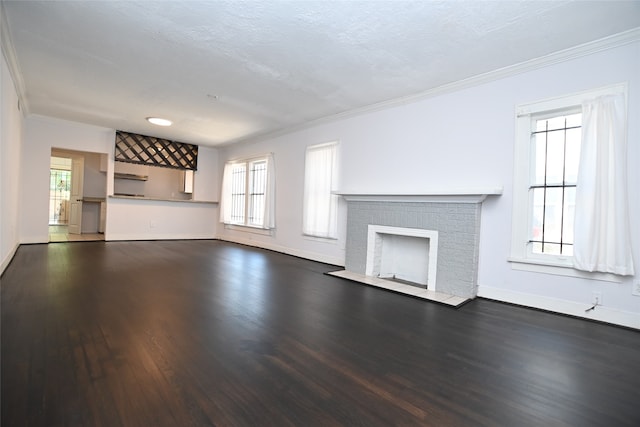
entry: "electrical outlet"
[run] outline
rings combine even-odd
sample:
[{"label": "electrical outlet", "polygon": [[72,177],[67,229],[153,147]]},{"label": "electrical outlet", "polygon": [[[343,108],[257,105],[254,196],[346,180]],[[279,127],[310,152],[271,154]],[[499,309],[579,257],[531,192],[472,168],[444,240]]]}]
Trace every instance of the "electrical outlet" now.
[{"label": "electrical outlet", "polygon": [[593,291],[595,292],[592,292],[592,304],[595,305],[602,305],[602,293],[597,291]]},{"label": "electrical outlet", "polygon": [[632,295],[639,296],[640,296],[640,281],[637,281],[632,284]]}]

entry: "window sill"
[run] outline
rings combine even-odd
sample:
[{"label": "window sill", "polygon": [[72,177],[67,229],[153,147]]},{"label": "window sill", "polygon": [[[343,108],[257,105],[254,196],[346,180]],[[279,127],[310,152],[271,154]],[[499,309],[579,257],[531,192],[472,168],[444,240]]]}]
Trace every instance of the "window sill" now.
[{"label": "window sill", "polygon": [[325,237],[315,236],[307,234],[303,234],[303,238],[306,240],[314,241],[319,242],[332,244],[336,244],[338,242],[338,238],[329,237]]},{"label": "window sill", "polygon": [[620,283],[622,282],[621,277],[610,273],[593,272],[589,272],[577,270],[570,264],[570,260],[565,263],[546,260],[510,257],[508,260],[511,264],[512,270],[526,271],[547,274],[601,281]]},{"label": "window sill", "polygon": [[233,224],[224,224],[225,229],[250,233],[271,236],[273,233],[273,229],[264,229],[262,228],[243,225]]}]

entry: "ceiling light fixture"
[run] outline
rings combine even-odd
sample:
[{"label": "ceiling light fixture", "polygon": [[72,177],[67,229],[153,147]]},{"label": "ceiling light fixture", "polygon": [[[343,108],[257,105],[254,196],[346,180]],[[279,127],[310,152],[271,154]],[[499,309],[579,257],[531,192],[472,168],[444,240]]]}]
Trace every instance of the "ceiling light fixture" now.
[{"label": "ceiling light fixture", "polygon": [[162,126],[170,126],[172,125],[172,121],[166,119],[155,117],[150,117],[146,118],[146,120],[155,125]]}]

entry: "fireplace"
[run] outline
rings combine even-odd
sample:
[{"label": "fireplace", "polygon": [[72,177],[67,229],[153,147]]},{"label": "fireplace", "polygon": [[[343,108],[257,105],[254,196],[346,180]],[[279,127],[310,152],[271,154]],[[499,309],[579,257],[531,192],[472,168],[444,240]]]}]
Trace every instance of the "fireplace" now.
[{"label": "fireplace", "polygon": [[383,226],[368,224],[367,255],[365,274],[369,276],[401,281],[428,289],[436,290],[438,231],[412,228]]},{"label": "fireplace", "polygon": [[[404,287],[402,292],[417,296],[435,292],[437,297],[451,296],[464,301],[475,297],[477,293],[477,277],[482,203],[488,195],[500,195],[503,189],[497,187],[488,189],[470,190],[438,191],[423,195],[383,195],[340,192],[347,202],[347,234],[344,273],[335,274],[349,279],[353,275],[363,278],[361,282],[376,286],[384,279],[404,281],[424,288],[419,290],[413,286]],[[396,291],[399,285],[386,283],[383,287]]]}]

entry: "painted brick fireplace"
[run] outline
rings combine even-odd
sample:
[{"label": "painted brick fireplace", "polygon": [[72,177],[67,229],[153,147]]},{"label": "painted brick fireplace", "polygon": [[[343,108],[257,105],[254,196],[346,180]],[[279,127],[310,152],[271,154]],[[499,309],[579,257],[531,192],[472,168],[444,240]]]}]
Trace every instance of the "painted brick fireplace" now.
[{"label": "painted brick fireplace", "polygon": [[347,236],[345,270],[366,275],[367,263],[367,245],[370,225],[437,231],[437,241],[437,265],[436,286],[427,288],[440,292],[465,298],[474,298],[477,293],[477,283],[481,213],[482,202],[488,194],[500,194],[502,189],[492,189],[481,194],[462,194],[427,196],[388,195],[382,196],[368,195],[342,194],[348,204]]}]

